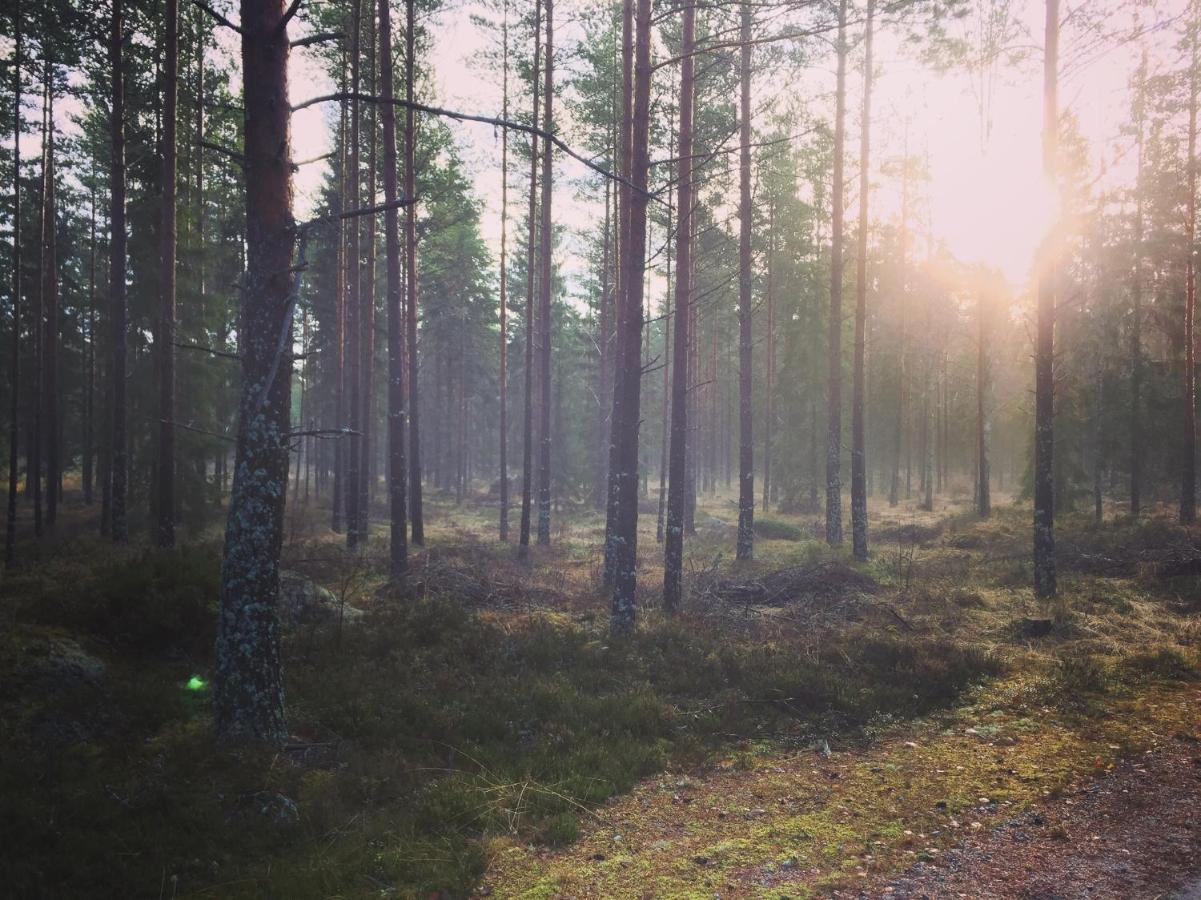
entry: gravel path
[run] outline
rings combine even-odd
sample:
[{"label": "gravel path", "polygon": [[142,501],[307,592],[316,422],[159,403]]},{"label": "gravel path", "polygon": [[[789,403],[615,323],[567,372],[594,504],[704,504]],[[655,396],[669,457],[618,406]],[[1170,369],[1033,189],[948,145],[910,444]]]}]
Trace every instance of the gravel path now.
[{"label": "gravel path", "polygon": [[835,896],[916,900],[954,898],[1012,900],[1135,900],[1150,898],[1201,900],[1201,747],[1192,738],[1178,737],[1166,748],[1122,763],[1081,788],[1005,824],[970,839],[931,862],[918,863],[901,877]]}]

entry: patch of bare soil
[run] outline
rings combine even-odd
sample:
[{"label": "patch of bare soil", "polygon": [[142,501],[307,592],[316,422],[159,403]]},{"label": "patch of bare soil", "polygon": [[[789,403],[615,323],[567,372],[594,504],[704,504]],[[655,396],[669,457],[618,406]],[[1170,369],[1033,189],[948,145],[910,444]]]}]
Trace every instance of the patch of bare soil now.
[{"label": "patch of bare soil", "polygon": [[980,833],[933,860],[915,864],[904,876],[854,891],[833,892],[834,897],[940,899],[947,898],[995,898],[999,900],[1129,900],[1188,896],[1201,871],[1201,825],[1195,814],[1201,802],[1201,748],[1194,737],[1181,735],[1161,750],[1118,763],[1112,770],[1063,797],[1050,801],[997,828]]}]

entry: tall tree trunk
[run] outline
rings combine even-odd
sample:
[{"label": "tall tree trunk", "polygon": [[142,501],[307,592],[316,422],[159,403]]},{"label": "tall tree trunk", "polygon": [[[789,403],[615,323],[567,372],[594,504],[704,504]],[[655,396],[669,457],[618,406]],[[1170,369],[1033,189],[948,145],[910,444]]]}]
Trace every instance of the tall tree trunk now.
[{"label": "tall tree trunk", "polygon": [[[524,385],[522,499],[520,522],[518,556],[523,559],[528,557],[530,544],[533,473],[533,414],[535,399],[534,358],[536,310],[535,306],[537,246],[537,196],[539,145],[537,136],[530,134],[530,178],[527,227],[527,272],[524,347]],[[535,0],[534,19],[534,45],[532,59],[532,99],[531,124],[537,126],[539,111],[539,83],[542,0]]]},{"label": "tall tree trunk", "polygon": [[96,199],[95,164],[93,163],[90,197],[89,246],[89,281],[86,313],[87,335],[83,349],[84,355],[84,420],[83,424],[81,477],[83,497],[85,505],[91,506],[93,502],[95,446],[94,438],[95,388],[95,348],[96,314],[95,304],[96,288]]},{"label": "tall tree trunk", "polygon": [[[383,200],[389,206],[383,217],[384,254],[387,276],[388,340],[388,577],[396,582],[408,574],[408,517],[405,481],[405,311],[401,298],[400,269],[400,214],[393,205],[398,197],[396,181],[396,110],[392,102],[396,84],[392,58],[392,9],[389,0],[380,0],[380,93],[383,98],[380,109],[383,126]],[[405,195],[405,202],[412,205],[413,197]]]},{"label": "tall tree trunk", "polygon": [[21,68],[22,35],[21,0],[16,0],[13,12],[14,53],[13,60],[13,118],[14,136],[13,159],[13,208],[14,212],[12,276],[13,284],[13,330],[11,342],[11,385],[9,433],[9,461],[5,540],[5,568],[11,570],[16,564],[15,546],[18,488],[18,472],[20,393],[21,270],[22,266],[20,164],[20,139],[22,127],[21,103],[22,99]]},{"label": "tall tree trunk", "polygon": [[[406,209],[406,301],[408,366],[409,370],[408,398],[409,444],[409,495],[412,542],[419,546],[424,545],[424,529],[421,452],[420,443],[417,340],[418,336],[417,247],[416,212],[415,205],[410,203]],[[405,87],[406,100],[411,104],[414,100],[415,88],[416,24],[415,0],[406,0],[406,64]],[[416,127],[414,110],[410,104],[405,112],[405,198],[415,198]]]},{"label": "tall tree trunk", "polygon": [[46,190],[47,149],[49,133],[49,107],[48,84],[43,77],[40,143],[41,186],[38,217],[39,239],[38,275],[34,297],[31,337],[33,353],[32,381],[29,408],[29,439],[26,452],[27,494],[31,494],[34,510],[34,534],[38,539],[44,534],[44,516],[43,480],[44,474],[44,424],[43,419],[45,367],[44,362],[45,278],[46,254],[49,238],[46,228],[46,213],[49,196]]},{"label": "tall tree trunk", "polygon": [[[552,209],[553,167],[552,147],[549,141],[544,141],[542,165],[541,204],[539,323],[539,465],[538,516],[537,539],[539,545],[550,545],[551,493],[551,458],[552,440],[551,425],[552,289],[553,254]],[[544,50],[543,129],[547,134],[553,133],[553,0],[544,0],[546,37]]]},{"label": "tall tree trunk", "polygon": [[[369,539],[370,504],[374,491],[374,438],[375,393],[374,384],[377,244],[376,215],[365,216],[366,232],[360,318],[360,385],[361,397],[359,453],[359,521],[357,530],[361,543]],[[366,121],[368,156],[365,206],[374,207],[377,203],[378,143],[379,131],[377,113],[378,104],[370,103],[367,108]],[[366,12],[369,62],[368,92],[374,94],[378,92],[378,64],[376,52],[376,22],[368,4]]]},{"label": "tall tree trunk", "polygon": [[[501,192],[501,226],[499,272],[500,283],[499,296],[499,364],[498,387],[499,411],[499,540],[507,543],[509,536],[508,416],[508,337],[507,288],[508,154],[508,129],[502,129]],[[509,67],[508,0],[504,0],[502,30],[502,117],[507,121],[509,113]],[[606,210],[608,199],[606,188]]]},{"label": "tall tree trunk", "polygon": [[[348,278],[350,227],[354,224],[344,218],[339,222],[337,239],[334,332],[336,375],[334,407],[335,428],[342,430],[346,423],[346,374],[345,345]],[[333,446],[333,479],[331,503],[331,531],[341,533],[344,526],[346,484],[345,479],[346,446],[344,436],[339,435]],[[348,103],[344,101],[341,105],[339,127],[339,147],[338,194],[343,212],[348,210],[347,197],[349,152],[348,145],[350,141]],[[342,85],[344,91],[347,86],[345,50],[343,46]]]},{"label": "tall tree trunk", "polygon": [[894,413],[892,459],[889,493],[889,507],[895,507],[899,504],[901,467],[904,439],[905,409],[908,401],[907,388],[907,338],[906,331],[907,321],[908,280],[907,257],[909,185],[909,161],[907,135],[906,131],[906,146],[902,161],[902,173],[899,248],[899,263],[900,281],[898,293],[898,343],[897,401]]},{"label": "tall tree trunk", "polygon": [[43,423],[46,453],[46,522],[50,527],[56,525],[58,502],[61,492],[61,462],[58,384],[59,308],[57,267],[57,206],[56,187],[53,65],[47,58],[46,65],[47,126],[44,165],[43,237],[42,300],[45,315],[42,348],[43,396]]},{"label": "tall tree trunk", "polygon": [[750,0],[741,0],[740,88],[740,186],[739,295],[738,311],[739,327],[739,514],[735,556],[742,561],[753,557],[754,480],[753,462],[752,357],[752,290],[753,280],[751,238],[752,226],[751,169],[751,19]]},{"label": "tall tree trunk", "polygon": [[[672,351],[671,333],[672,311],[670,306],[672,278],[672,254],[668,246],[666,254],[666,289],[663,307],[664,331],[663,356],[663,372],[661,420],[658,511],[656,529],[656,541],[661,544],[664,540],[666,523],[668,448],[669,432],[671,382],[670,378],[671,368],[670,364]],[[671,242],[673,209],[669,198],[667,216],[666,241]],[[669,127],[674,124],[669,115]]]},{"label": "tall tree trunk", "polygon": [[616,320],[614,342],[613,396],[609,430],[609,470],[608,474],[603,576],[605,585],[612,586],[616,576],[619,504],[617,479],[620,469],[617,431],[621,414],[620,406],[623,401],[621,349],[621,328],[629,293],[627,259],[631,252],[630,219],[631,207],[629,186],[632,173],[632,144],[634,77],[634,36],[635,0],[622,0],[621,95],[621,113],[618,131],[617,166],[622,179],[617,190],[618,235],[614,316]]},{"label": "tall tree trunk", "polygon": [[1189,119],[1187,173],[1186,265],[1186,290],[1184,332],[1185,354],[1184,393],[1185,413],[1180,508],[1180,520],[1182,524],[1193,524],[1196,519],[1196,372],[1194,323],[1196,300],[1196,201],[1197,179],[1196,146],[1198,102],[1198,30],[1201,25],[1197,16],[1197,5],[1193,3],[1193,19],[1190,24]]},{"label": "tall tree trunk", "polygon": [[[349,219],[349,249],[346,262],[349,285],[346,307],[345,330],[347,421],[350,433],[344,453],[345,477],[346,547],[355,550],[361,542],[360,526],[362,441],[361,330],[363,264],[362,230],[364,225],[359,217]],[[361,105],[357,99],[352,99],[350,107],[350,147],[349,178],[343,204],[350,211],[364,205],[361,199],[361,146],[363,139],[363,126]],[[350,37],[351,43],[350,76],[352,97],[360,92],[362,79],[362,0],[353,0]]]},{"label": "tall tree trunk", "polygon": [[775,406],[775,307],[773,271],[775,244],[774,219],[774,196],[769,203],[768,232],[768,245],[766,261],[766,299],[767,315],[764,429],[763,478],[762,510],[766,514],[769,510],[772,496],[775,492],[772,477],[772,444],[774,428]]},{"label": "tall tree trunk", "polygon": [[627,633],[634,627],[636,582],[639,467],[639,435],[642,363],[643,294],[646,252],[649,156],[651,7],[651,0],[638,0],[636,7],[633,97],[633,109],[630,132],[629,240],[622,252],[622,282],[625,293],[619,309],[617,344],[617,377],[613,419],[614,469],[611,474],[615,503],[613,554],[613,590],[611,612],[611,632],[618,634]]},{"label": "tall tree trunk", "polygon": [[832,195],[831,281],[830,288],[828,355],[828,391],[826,493],[826,541],[832,545],[842,544],[842,518],[841,503],[842,401],[841,397],[842,359],[841,341],[842,333],[844,167],[846,60],[847,56],[846,29],[847,1],[840,0],[838,20],[836,93]]},{"label": "tall tree trunk", "polygon": [[111,507],[111,536],[116,543],[128,542],[127,499],[128,463],[127,459],[126,402],[127,311],[126,290],[127,239],[125,217],[126,192],[124,115],[123,58],[124,21],[123,0],[113,0],[109,56],[111,75],[110,127],[111,147],[110,180],[110,292],[112,341],[111,386],[113,424],[110,448]]},{"label": "tall tree trunk", "polygon": [[685,523],[687,479],[686,466],[687,457],[689,366],[691,279],[691,235],[693,204],[692,175],[695,26],[695,7],[691,0],[686,0],[683,8],[678,145],[676,257],[676,275],[674,308],[676,327],[672,349],[672,390],[667,521],[665,537],[663,605],[668,614],[678,613],[682,605],[683,540]]},{"label": "tall tree trunk", "polygon": [[166,21],[162,172],[162,201],[160,235],[161,290],[158,327],[155,340],[159,353],[159,441],[157,467],[158,488],[157,545],[171,548],[175,542],[175,498],[174,493],[175,455],[174,423],[175,391],[176,263],[176,123],[178,68],[178,15],[177,0],[166,0]]},{"label": "tall tree trunk", "polygon": [[1141,511],[1142,428],[1141,424],[1142,382],[1142,301],[1143,235],[1144,223],[1143,218],[1144,186],[1143,179],[1147,57],[1144,50],[1139,69],[1134,120],[1137,149],[1136,195],[1133,241],[1132,282],[1131,286],[1132,306],[1130,344],[1131,359],[1130,454],[1130,515],[1137,520]]},{"label": "tall tree trunk", "polygon": [[988,518],[991,513],[990,472],[990,451],[991,423],[989,417],[990,385],[990,368],[987,344],[989,331],[987,318],[988,304],[986,289],[982,289],[977,298],[977,371],[976,376],[977,398],[977,478],[976,495],[978,516]]},{"label": "tall tree trunk", "polygon": [[[226,741],[282,742],[286,735],[277,612],[279,570],[289,458],[290,354],[296,285],[292,272],[295,225],[291,214],[292,184],[289,139],[288,65],[289,47],[283,0],[241,0],[248,266],[239,337],[243,373],[234,474],[225,539],[214,678],[214,716],[218,737]],[[302,236],[299,263],[305,262]]]},{"label": "tall tree trunk", "polygon": [[868,556],[868,539],[865,420],[867,292],[867,269],[870,179],[869,172],[870,150],[871,95],[873,82],[872,55],[874,0],[867,1],[864,43],[864,67],[860,146],[860,180],[856,299],[854,330],[853,392],[852,411],[852,456],[851,501],[853,556],[859,560],[866,560]]},{"label": "tall tree trunk", "polygon": [[[1034,499],[1033,544],[1034,570],[1034,591],[1038,598],[1048,598],[1057,594],[1057,584],[1053,534],[1055,492],[1053,456],[1054,450],[1054,335],[1059,222],[1054,222],[1045,240],[1039,274],[1036,333]],[[1058,118],[1057,83],[1059,22],[1059,0],[1046,0],[1045,17],[1043,160],[1045,180],[1058,190]]]}]

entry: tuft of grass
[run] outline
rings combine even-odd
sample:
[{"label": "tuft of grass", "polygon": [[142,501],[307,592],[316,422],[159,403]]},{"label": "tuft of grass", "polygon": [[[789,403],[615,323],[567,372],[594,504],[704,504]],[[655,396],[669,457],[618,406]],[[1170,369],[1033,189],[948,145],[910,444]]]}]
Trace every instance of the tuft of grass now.
[{"label": "tuft of grass", "polygon": [[800,526],[783,520],[759,516],[754,519],[754,532],[756,537],[767,540],[801,541],[806,539],[807,535]]},{"label": "tuft of grass", "polygon": [[1157,680],[1168,681],[1187,681],[1196,679],[1198,675],[1197,668],[1177,649],[1170,647],[1162,647],[1133,653],[1121,661],[1120,669],[1125,679],[1133,681]]}]

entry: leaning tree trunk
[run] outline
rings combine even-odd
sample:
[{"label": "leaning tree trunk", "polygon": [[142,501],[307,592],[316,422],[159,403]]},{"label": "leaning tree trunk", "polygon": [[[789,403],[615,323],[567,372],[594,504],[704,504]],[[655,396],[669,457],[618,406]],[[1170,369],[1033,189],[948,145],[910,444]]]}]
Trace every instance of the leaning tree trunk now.
[{"label": "leaning tree trunk", "polygon": [[14,46],[13,69],[14,84],[13,115],[14,137],[13,160],[13,207],[14,211],[12,276],[13,284],[13,330],[11,344],[11,385],[9,435],[9,462],[5,541],[5,568],[11,570],[16,564],[15,545],[18,490],[18,472],[20,393],[20,344],[22,243],[21,238],[20,144],[21,126],[21,98],[22,94],[21,75],[22,25],[20,0],[15,1],[13,16]]},{"label": "leaning tree trunk", "polygon": [[651,0],[638,0],[635,17],[635,34],[633,112],[630,131],[629,241],[622,252],[624,299],[619,309],[617,358],[618,378],[615,394],[620,393],[620,416],[616,395],[614,403],[613,434],[614,455],[613,489],[615,497],[613,548],[613,590],[611,610],[611,631],[618,634],[630,632],[635,620],[639,467],[639,439],[642,359],[643,297],[646,253],[649,156],[651,5]]},{"label": "leaning tree trunk", "polygon": [[847,48],[846,41],[847,0],[840,0],[838,18],[836,96],[832,193],[832,218],[830,300],[828,330],[828,394],[826,484],[826,519],[825,534],[828,545],[837,545],[842,543],[842,518],[841,503],[842,401],[841,396],[842,362],[843,226],[844,188],[845,94]]},{"label": "leaning tree trunk", "polygon": [[[1057,271],[1058,225],[1056,221],[1045,239],[1039,276],[1036,333],[1034,496],[1033,546],[1035,595],[1041,598],[1053,597],[1057,591],[1056,565],[1054,555],[1054,470],[1053,466],[1054,430],[1054,355],[1055,283]],[[1059,0],[1046,0],[1045,25],[1043,155],[1044,173],[1049,184],[1056,185],[1058,142],[1057,76],[1058,56]]]},{"label": "leaning tree trunk", "polygon": [[[550,545],[551,495],[551,377],[553,236],[552,229],[552,206],[553,162],[551,145],[548,139],[545,143],[542,162],[539,309],[539,417],[538,510],[537,541],[539,545]],[[546,19],[545,60],[544,69],[543,130],[549,135],[553,130],[553,0],[544,0]]]},{"label": "leaning tree trunk", "polygon": [[752,288],[753,278],[751,241],[752,219],[751,178],[751,19],[750,0],[741,2],[740,99],[740,186],[739,291],[738,311],[739,329],[739,515],[735,557],[743,561],[753,557],[754,482],[753,459],[752,362]]},{"label": "leaning tree trunk", "polygon": [[864,45],[864,68],[860,147],[860,181],[856,300],[854,331],[853,391],[852,414],[852,452],[851,507],[853,556],[859,560],[868,559],[868,540],[865,419],[867,290],[868,219],[870,184],[869,174],[871,93],[873,80],[872,55],[874,1],[868,0],[866,15]]},{"label": "leaning tree trunk", "polygon": [[[406,435],[404,401],[404,370],[403,317],[398,210],[394,206],[398,197],[396,129],[394,103],[394,78],[389,0],[378,0],[381,109],[384,159],[385,231],[388,376],[388,456],[387,477],[390,517],[389,576],[395,582],[407,575]],[[413,198],[406,196],[405,201],[411,204]]]},{"label": "leaning tree trunk", "polygon": [[289,139],[288,64],[289,46],[283,0],[242,0],[241,10],[246,180],[247,268],[240,332],[242,378],[235,465],[225,540],[215,661],[214,716],[218,736],[223,740],[281,742],[286,737],[277,609],[279,570],[289,458],[290,372],[293,309],[297,293],[292,259],[297,229],[292,217],[292,184]]},{"label": "leaning tree trunk", "polygon": [[[411,202],[406,209],[406,304],[409,381],[408,387],[409,453],[409,474],[408,493],[410,505],[411,535],[413,543],[419,546],[424,544],[422,469],[420,448],[417,339],[418,334],[417,248],[416,209]],[[405,198],[415,198],[416,123],[413,107],[415,85],[416,21],[415,0],[406,0],[406,67],[405,88],[407,105],[405,115]]]},{"label": "leaning tree trunk", "polygon": [[123,70],[123,0],[113,0],[109,55],[111,78],[110,134],[111,143],[110,184],[110,287],[112,354],[110,383],[113,419],[110,449],[111,509],[111,536],[115,543],[128,542],[127,501],[128,463],[127,459],[126,398],[127,314],[126,293],[127,236],[125,219],[126,183]]},{"label": "leaning tree trunk", "polygon": [[686,466],[687,456],[689,368],[688,364],[691,284],[691,235],[693,204],[692,181],[694,51],[695,39],[695,5],[686,0],[683,10],[679,115],[677,197],[678,223],[676,231],[676,275],[674,313],[676,327],[672,349],[671,418],[667,518],[665,538],[663,605],[668,614],[678,613],[682,605],[683,544],[687,479]]},{"label": "leaning tree trunk", "polygon": [[157,467],[158,489],[157,543],[161,547],[172,547],[175,542],[175,509],[174,486],[175,462],[174,420],[175,394],[176,261],[176,122],[178,63],[178,17],[177,0],[166,0],[165,89],[163,124],[161,239],[160,259],[161,275],[159,320],[156,338],[159,354],[159,441]]}]

